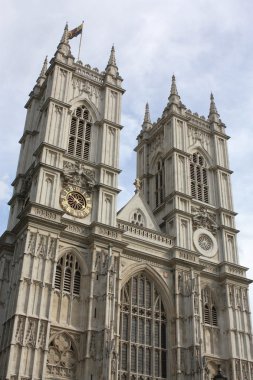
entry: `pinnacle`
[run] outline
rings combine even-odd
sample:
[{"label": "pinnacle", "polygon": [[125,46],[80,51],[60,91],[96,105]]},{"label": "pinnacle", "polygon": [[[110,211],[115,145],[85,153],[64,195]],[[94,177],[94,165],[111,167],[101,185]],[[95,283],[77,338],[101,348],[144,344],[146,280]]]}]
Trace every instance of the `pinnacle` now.
[{"label": "pinnacle", "polygon": [[48,62],[47,56],[46,56],[44,61],[40,75],[40,76],[45,77],[45,74],[47,70]]},{"label": "pinnacle", "polygon": [[180,96],[178,94],[176,83],[176,79],[174,73],[172,77],[172,78],[170,94],[168,100],[169,98],[169,104],[174,104],[179,105],[180,103]]},{"label": "pinnacle", "polygon": [[213,94],[211,91],[210,100],[210,104],[209,117],[209,119],[211,115],[215,115],[219,116],[215,103]]},{"label": "pinnacle", "polygon": [[148,128],[152,127],[152,125],[150,115],[149,106],[148,101],[145,106],[144,120],[142,126],[143,129],[150,129]]},{"label": "pinnacle", "polygon": [[37,80],[37,84],[40,85],[41,85],[46,77],[46,73],[48,64],[47,55],[46,57],[43,64],[40,74]]},{"label": "pinnacle", "polygon": [[151,123],[150,115],[149,106],[148,102],[147,102],[145,107],[144,122],[145,123]]},{"label": "pinnacle", "polygon": [[172,79],[171,90],[170,95],[178,95],[178,93],[176,83],[176,79],[174,74],[173,73]]},{"label": "pinnacle", "polygon": [[116,64],[115,51],[114,44],[113,44],[111,49],[110,58],[109,56],[108,66],[117,66]]},{"label": "pinnacle", "polygon": [[62,37],[60,43],[68,43],[68,23],[66,23]]}]

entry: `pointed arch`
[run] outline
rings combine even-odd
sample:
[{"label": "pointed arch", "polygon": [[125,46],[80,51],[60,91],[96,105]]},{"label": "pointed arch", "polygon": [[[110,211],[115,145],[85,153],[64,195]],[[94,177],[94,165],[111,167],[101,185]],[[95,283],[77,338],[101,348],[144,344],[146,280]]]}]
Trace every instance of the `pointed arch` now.
[{"label": "pointed arch", "polygon": [[[133,271],[126,276],[121,291],[121,308],[119,368],[121,377],[130,371],[130,375],[136,374],[140,375],[146,373],[152,376],[159,376],[159,378],[167,378],[167,374],[168,370],[167,365],[168,349],[167,345],[168,341],[168,322],[169,310],[161,293],[158,283],[154,280],[152,271],[148,274],[147,266],[143,271],[139,265],[137,270]],[[150,362],[154,362],[153,368]]]},{"label": "pointed arch", "polygon": [[78,259],[78,261],[80,265],[82,274],[84,275],[88,273],[88,267],[86,261],[84,260],[84,256],[77,248],[73,247],[64,247],[59,250],[57,255],[56,256],[56,260],[59,261],[61,257],[68,253],[73,253]]},{"label": "pointed arch", "polygon": [[201,142],[196,142],[195,144],[191,145],[188,149],[188,153],[191,155],[196,152],[197,154],[197,152],[203,156],[206,161],[208,167],[212,167],[214,165],[212,157],[210,155],[203,147],[200,143]]},{"label": "pointed arch", "polygon": [[79,356],[79,351],[74,340],[69,333],[65,331],[61,331],[51,336],[49,343],[47,357],[47,379],[55,379],[55,370],[56,370],[63,374],[63,378],[67,380],[74,380],[76,373],[78,364]]},{"label": "pointed arch", "polygon": [[150,279],[156,284],[158,290],[162,297],[164,303],[165,311],[168,316],[168,319],[173,319],[175,316],[175,308],[173,298],[173,296],[165,282],[160,275],[150,264],[141,262],[143,263],[135,263],[129,266],[125,271],[122,278],[121,285],[121,290],[124,286],[132,276],[137,274],[140,272],[145,272]]},{"label": "pointed arch", "polygon": [[54,286],[56,290],[69,294],[73,296],[80,296],[81,288],[81,284],[84,273],[87,273],[87,269],[84,264],[83,259],[80,259],[80,254],[76,249],[68,248],[63,251],[59,256],[56,264],[54,280]]},{"label": "pointed arch", "polygon": [[93,120],[94,122],[98,121],[102,119],[102,117],[99,111],[95,105],[90,101],[86,98],[81,95],[75,98],[74,98],[69,102],[71,106],[70,108],[70,112],[73,113],[73,111],[77,108],[81,106],[85,106],[90,112]]}]

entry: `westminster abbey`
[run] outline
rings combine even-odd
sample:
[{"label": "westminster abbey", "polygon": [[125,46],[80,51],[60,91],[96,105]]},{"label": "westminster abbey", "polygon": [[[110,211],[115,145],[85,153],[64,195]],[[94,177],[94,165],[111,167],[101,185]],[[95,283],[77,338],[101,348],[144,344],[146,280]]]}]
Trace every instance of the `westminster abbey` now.
[{"label": "westminster abbey", "polygon": [[210,101],[210,110],[207,118],[191,112],[181,101],[173,75],[169,96],[161,117],[155,122],[151,122],[148,103],[137,139],[137,169],[134,195],[119,212],[117,206],[121,123],[122,78],[119,73],[113,47],[104,72],[73,58],[69,42],[69,33],[67,25],[54,56],[49,63],[45,60],[40,74],[26,104],[27,114],[23,134],[20,140],[21,149],[10,207],[8,226],[0,241],[0,380],[213,380],[220,365],[222,376],[230,380],[253,380],[253,355],[248,290],[251,281],[246,277],[246,268],[239,265],[236,239],[235,214],[232,202],[226,128],[219,115],[212,94]]}]

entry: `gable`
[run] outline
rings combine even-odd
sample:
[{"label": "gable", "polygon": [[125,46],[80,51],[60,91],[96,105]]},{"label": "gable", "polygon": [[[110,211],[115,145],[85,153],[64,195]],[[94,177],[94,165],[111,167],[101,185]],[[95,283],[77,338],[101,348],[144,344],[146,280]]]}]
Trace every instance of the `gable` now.
[{"label": "gable", "polygon": [[143,227],[154,230],[158,232],[161,232],[159,227],[153,214],[149,206],[145,200],[142,196],[140,192],[137,191],[136,193],[124,207],[117,213],[117,218],[123,221],[134,224],[138,226]]}]

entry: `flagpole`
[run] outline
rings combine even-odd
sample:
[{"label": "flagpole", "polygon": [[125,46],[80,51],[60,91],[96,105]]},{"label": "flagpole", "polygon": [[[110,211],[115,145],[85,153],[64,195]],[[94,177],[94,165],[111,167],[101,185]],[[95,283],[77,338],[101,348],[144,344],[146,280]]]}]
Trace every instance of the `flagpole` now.
[{"label": "flagpole", "polygon": [[82,29],[80,37],[79,45],[78,56],[78,62],[80,59],[80,54],[81,44],[82,40],[83,28],[84,21],[82,21]]}]

